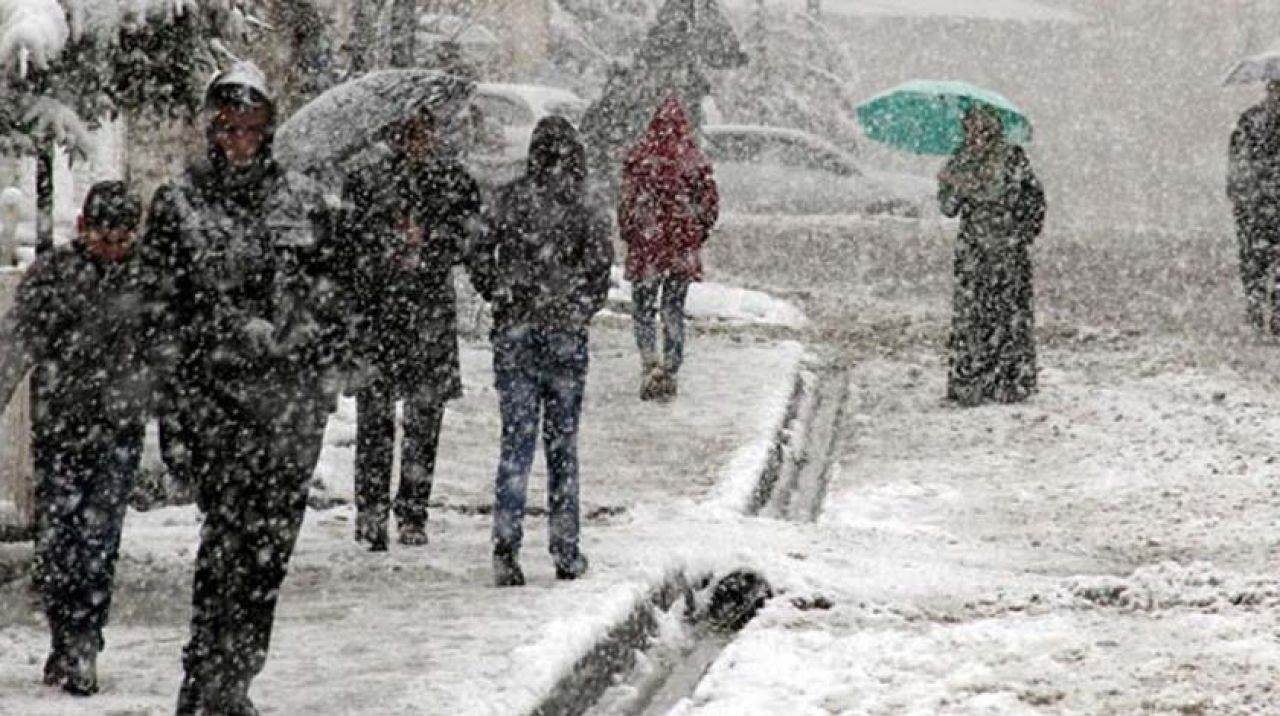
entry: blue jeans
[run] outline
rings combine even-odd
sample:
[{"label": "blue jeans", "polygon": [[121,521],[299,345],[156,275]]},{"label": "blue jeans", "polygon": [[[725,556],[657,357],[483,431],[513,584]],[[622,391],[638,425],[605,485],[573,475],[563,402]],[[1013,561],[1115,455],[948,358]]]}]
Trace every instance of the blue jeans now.
[{"label": "blue jeans", "polygon": [[572,331],[516,326],[493,336],[495,380],[502,418],[501,455],[496,478],[493,535],[495,548],[516,551],[521,546],[528,479],[534,456],[540,421],[548,472],[550,551],[557,563],[568,563],[578,556],[579,530],[579,472],[577,438],[588,364],[587,331]]},{"label": "blue jeans", "polygon": [[44,605],[55,644],[67,636],[94,634],[99,636],[109,617],[114,573],[128,499],[138,472],[142,451],[143,429],[140,423],[114,429],[104,424],[93,429],[58,431],[45,437],[38,428],[33,445],[37,478],[36,495],[41,525],[38,541],[39,581]]},{"label": "blue jeans", "polygon": [[657,361],[656,332],[656,319],[659,312],[659,295],[661,294],[661,317],[663,332],[662,363],[664,368],[671,373],[677,372],[682,365],[685,339],[684,307],[689,286],[689,280],[672,277],[659,277],[647,280],[634,282],[632,286],[632,303],[633,331],[643,361]]}]

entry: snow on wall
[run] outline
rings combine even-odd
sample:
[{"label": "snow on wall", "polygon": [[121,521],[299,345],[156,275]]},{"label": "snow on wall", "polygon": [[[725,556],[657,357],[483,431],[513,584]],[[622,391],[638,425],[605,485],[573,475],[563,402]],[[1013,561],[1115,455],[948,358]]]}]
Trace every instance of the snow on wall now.
[{"label": "snow on wall", "polygon": [[[33,469],[31,461],[29,399],[27,390],[25,386],[18,389],[7,407],[0,405],[0,524],[17,527],[27,527],[32,512],[33,498]],[[0,315],[8,311],[22,273],[21,269],[9,268],[0,268]]]}]

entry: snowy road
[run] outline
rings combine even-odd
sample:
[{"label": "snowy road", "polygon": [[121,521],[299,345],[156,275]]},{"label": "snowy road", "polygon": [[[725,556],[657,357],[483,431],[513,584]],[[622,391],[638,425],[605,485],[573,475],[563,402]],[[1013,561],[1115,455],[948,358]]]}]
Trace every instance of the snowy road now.
[{"label": "snowy road", "polygon": [[[819,241],[855,281],[817,267],[806,282],[811,306],[829,305],[825,323],[850,371],[852,396],[828,501],[810,535],[811,549],[780,560],[773,573],[796,595],[822,594],[836,604],[831,610],[801,610],[788,599],[775,600],[719,658],[698,690],[673,712],[682,716],[732,714],[1280,714],[1280,581],[1276,576],[1280,514],[1280,416],[1275,412],[1277,347],[1249,339],[1240,328],[1233,270],[1219,246],[1191,237],[1054,237],[1039,247],[1043,391],[1026,405],[959,410],[942,403],[946,361],[940,347],[946,316],[945,237],[892,237],[814,223],[787,237],[806,246]],[[720,265],[759,268],[774,249],[744,236],[769,233],[748,224]],[[765,280],[782,287],[799,285],[794,276],[776,274]]]}]

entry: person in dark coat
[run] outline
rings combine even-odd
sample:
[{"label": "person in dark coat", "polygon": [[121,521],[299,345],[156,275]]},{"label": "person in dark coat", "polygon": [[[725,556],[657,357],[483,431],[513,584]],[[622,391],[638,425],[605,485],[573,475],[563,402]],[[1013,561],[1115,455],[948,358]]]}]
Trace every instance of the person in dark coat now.
[{"label": "person in dark coat", "polygon": [[[632,283],[633,325],[642,363],[641,400],[671,400],[678,389],[677,374],[683,362],[685,341],[684,306],[690,283],[702,280],[701,250],[718,218],[718,191],[709,159],[697,146],[684,109],[673,95],[659,107],[641,140],[629,150],[624,167],[618,217],[621,240],[628,246],[625,275]],[[660,312],[664,338],[661,358],[657,349],[656,318]]]},{"label": "person in dark coat", "polygon": [[40,569],[38,581],[51,634],[51,652],[44,666],[43,682],[84,697],[98,691],[96,659],[104,644],[102,631],[109,617],[114,572],[128,498],[138,472],[152,380],[144,362],[143,284],[132,251],[142,205],[121,181],[95,183],[86,196],[75,240],[39,257],[24,275],[13,306],[0,322],[0,408],[7,404],[14,390],[33,366],[38,374],[32,438],[40,532],[36,542]]},{"label": "person in dark coat", "polygon": [[548,475],[550,550],[558,579],[577,579],[589,565],[579,546],[579,480],[577,436],[588,364],[588,329],[591,319],[607,302],[612,251],[608,216],[586,198],[586,152],[570,122],[560,117],[546,117],[537,124],[531,138],[526,175],[500,189],[494,202],[491,232],[479,252],[483,258],[476,288],[492,304],[495,383],[502,417],[501,452],[496,483],[493,532],[495,584],[515,587],[525,582],[518,558],[522,540],[527,485],[541,421]]},{"label": "person in dark coat", "polygon": [[979,106],[965,114],[965,144],[948,160],[939,177],[939,199],[943,215],[960,218],[961,226],[955,250],[955,278],[947,398],[961,405],[972,406],[987,402],[1018,402],[1035,392],[1037,383],[1032,276],[1029,248],[1042,229],[1045,210],[1044,194],[1023,149],[1005,141],[999,114]]},{"label": "person in dark coat", "polygon": [[238,63],[215,76],[204,96],[209,156],[155,192],[140,250],[148,277],[155,320],[152,360],[162,375],[163,405],[180,417],[196,502],[204,516],[195,568],[190,637],[183,654],[184,675],[176,713],[233,716],[257,713],[248,695],[250,683],[265,665],[278,595],[303,520],[308,489],[320,451],[326,418],[336,404],[342,325],[326,255],[329,208],[314,183],[277,165],[270,154],[276,108],[263,74],[252,63]]},{"label": "person in dark coat", "polygon": [[394,444],[395,401],[404,400],[404,438],[400,480],[394,504],[400,543],[419,546],[428,542],[426,527],[438,444],[446,402],[461,396],[456,294],[451,269],[466,258],[470,238],[483,230],[483,208],[478,185],[437,137],[434,116],[424,109],[386,130],[392,155],[351,177],[343,191],[350,210],[344,235],[350,280],[352,339],[362,385],[357,386],[356,505],[356,538],[377,552],[387,548],[387,525]]},{"label": "person in dark coat", "polygon": [[1247,319],[1254,332],[1280,335],[1280,292],[1276,286],[1280,245],[1280,81],[1273,81],[1267,84],[1267,95],[1263,102],[1248,109],[1240,117],[1229,143],[1227,192],[1232,204],[1236,223],[1241,276],[1245,294]]}]

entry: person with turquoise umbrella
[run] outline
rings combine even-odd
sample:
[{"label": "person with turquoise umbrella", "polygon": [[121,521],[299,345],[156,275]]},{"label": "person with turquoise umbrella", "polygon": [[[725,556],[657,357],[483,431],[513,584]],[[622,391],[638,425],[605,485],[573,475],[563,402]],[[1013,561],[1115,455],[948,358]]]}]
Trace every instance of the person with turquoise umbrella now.
[{"label": "person with turquoise umbrella", "polygon": [[940,210],[947,217],[959,217],[961,224],[955,251],[955,279],[949,353],[948,399],[964,407],[991,402],[1009,403],[1024,400],[1036,390],[1037,380],[1032,277],[1030,246],[1042,229],[1046,206],[1044,193],[1024,150],[1009,140],[1000,112],[990,105],[975,102],[963,116],[963,142],[946,163],[938,177]]},{"label": "person with turquoise umbrella", "polygon": [[1046,207],[1044,192],[1021,145],[1031,140],[1031,125],[1025,113],[1002,94],[961,81],[911,80],[874,96],[856,106],[857,116],[867,138],[911,153],[949,157],[938,178],[940,210],[946,217],[959,217],[961,224],[955,248],[953,312],[949,346],[948,400],[966,407],[992,402],[1021,402],[1036,391],[1037,379],[1030,245],[1042,230]]}]

